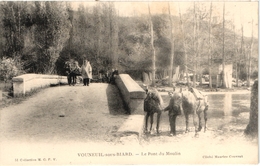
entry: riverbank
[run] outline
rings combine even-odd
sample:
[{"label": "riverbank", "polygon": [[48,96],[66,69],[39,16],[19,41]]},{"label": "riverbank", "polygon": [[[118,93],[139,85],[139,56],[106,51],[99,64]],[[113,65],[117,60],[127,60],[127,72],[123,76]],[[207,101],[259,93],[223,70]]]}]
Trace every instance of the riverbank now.
[{"label": "riverbank", "polygon": [[[209,88],[208,85],[198,85],[196,88],[200,91],[201,91],[206,94],[223,94],[227,93],[234,94],[246,94],[251,93],[251,87],[239,86],[241,87],[224,88]],[[156,88],[160,93],[165,94],[173,91],[173,87],[167,86],[157,85]],[[183,91],[187,90],[187,86],[183,85],[176,85],[175,88],[176,91],[179,91],[181,88]],[[146,89],[146,85],[141,81],[135,81],[144,89]]]}]

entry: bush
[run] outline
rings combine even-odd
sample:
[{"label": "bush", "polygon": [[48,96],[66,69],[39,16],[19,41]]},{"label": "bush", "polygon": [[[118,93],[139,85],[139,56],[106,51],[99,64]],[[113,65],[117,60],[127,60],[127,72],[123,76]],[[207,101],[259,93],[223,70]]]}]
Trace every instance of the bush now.
[{"label": "bush", "polygon": [[22,65],[16,62],[14,59],[10,58],[4,58],[0,60],[0,70],[1,76],[0,74],[0,79],[4,81],[5,83],[10,80],[14,77],[19,75],[23,73],[21,70],[20,71]]}]

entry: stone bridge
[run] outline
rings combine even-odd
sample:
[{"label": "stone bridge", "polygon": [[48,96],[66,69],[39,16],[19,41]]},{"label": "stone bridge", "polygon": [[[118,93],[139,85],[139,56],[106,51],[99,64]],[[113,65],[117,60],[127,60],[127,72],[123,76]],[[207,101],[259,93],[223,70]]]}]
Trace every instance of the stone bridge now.
[{"label": "stone bridge", "polygon": [[[55,75],[47,75],[27,74],[13,78],[13,83],[15,100],[19,100],[25,98],[23,102],[19,104],[10,106],[1,110],[1,128],[2,136],[6,139],[35,139],[44,140],[44,138],[57,140],[59,138],[70,140],[70,138],[84,139],[88,132],[88,139],[92,140],[96,140],[116,139],[111,135],[107,136],[108,133],[112,133],[123,136],[127,133],[133,133],[139,138],[143,128],[143,101],[145,96],[145,92],[129,75],[123,74],[118,76],[116,80],[116,85],[101,83],[92,83],[87,87],[79,83],[74,86],[66,86],[67,78]],[[41,90],[36,93],[32,93],[37,89]]]}]

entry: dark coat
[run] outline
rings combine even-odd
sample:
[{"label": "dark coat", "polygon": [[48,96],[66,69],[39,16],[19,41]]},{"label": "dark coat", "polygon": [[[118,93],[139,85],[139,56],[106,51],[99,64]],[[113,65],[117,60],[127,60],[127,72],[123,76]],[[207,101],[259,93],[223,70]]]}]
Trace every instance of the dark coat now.
[{"label": "dark coat", "polygon": [[173,99],[175,98],[171,97],[169,104],[165,109],[164,107],[164,111],[169,111],[169,116],[180,115],[182,111],[182,107],[180,103],[177,103],[181,101],[177,101],[175,100]]}]

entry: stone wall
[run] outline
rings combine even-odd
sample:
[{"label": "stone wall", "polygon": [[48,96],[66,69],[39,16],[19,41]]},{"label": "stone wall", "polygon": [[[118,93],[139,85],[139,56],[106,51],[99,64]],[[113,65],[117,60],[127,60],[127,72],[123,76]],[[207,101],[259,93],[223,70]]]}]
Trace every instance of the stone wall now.
[{"label": "stone wall", "polygon": [[48,87],[46,86],[61,84],[59,83],[66,84],[67,82],[67,77],[63,76],[53,75],[32,74],[26,74],[22,75],[15,77],[12,79],[13,83],[14,97],[16,97],[24,95],[27,93],[39,88]]},{"label": "stone wall", "polygon": [[144,98],[146,97],[146,94],[144,90],[127,74],[121,74],[116,78],[115,82],[121,93],[124,101],[128,108],[129,113],[132,114],[138,114],[142,115],[144,114],[143,107]]}]

